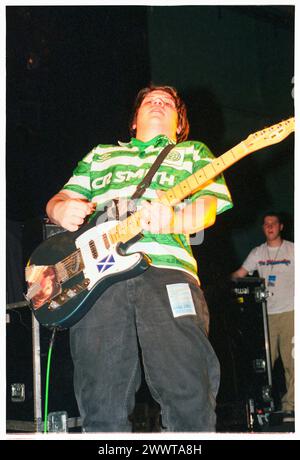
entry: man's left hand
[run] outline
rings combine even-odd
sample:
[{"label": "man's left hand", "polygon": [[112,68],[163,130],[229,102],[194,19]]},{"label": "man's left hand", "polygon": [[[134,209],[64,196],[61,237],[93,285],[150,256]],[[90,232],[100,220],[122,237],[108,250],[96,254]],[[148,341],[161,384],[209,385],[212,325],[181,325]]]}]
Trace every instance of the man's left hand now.
[{"label": "man's left hand", "polygon": [[140,210],[141,214],[141,220],[140,220],[142,228],[152,233],[172,233],[174,225],[174,211],[173,207],[168,206],[156,201],[151,202],[143,201],[142,206]]}]

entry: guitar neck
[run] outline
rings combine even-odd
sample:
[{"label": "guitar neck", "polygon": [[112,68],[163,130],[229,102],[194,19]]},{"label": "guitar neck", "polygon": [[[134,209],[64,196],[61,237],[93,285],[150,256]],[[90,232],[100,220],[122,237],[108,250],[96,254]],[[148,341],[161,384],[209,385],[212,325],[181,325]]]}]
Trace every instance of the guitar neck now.
[{"label": "guitar neck", "polygon": [[[193,193],[194,193],[200,189],[211,180],[226,169],[250,153],[249,149],[245,146],[244,142],[242,142],[219,157],[214,159],[208,164],[172,188],[164,192],[156,201],[169,206],[174,206]],[[110,230],[109,235],[114,244],[120,242],[125,243],[136,236],[141,231],[140,218],[140,212],[136,211],[133,215],[118,223],[115,228]]]},{"label": "guitar neck", "polygon": [[[247,155],[266,146],[280,142],[295,130],[295,119],[292,117],[277,124],[269,127],[250,135],[244,140],[228,151],[213,160],[205,166],[172,188],[164,192],[156,201],[169,206],[174,206],[193,193],[199,190],[209,183],[211,180],[232,165]],[[135,237],[142,229],[140,223],[140,212],[136,212],[125,220],[118,223],[109,233],[109,237],[113,243],[121,242],[125,243]]]},{"label": "guitar neck", "polygon": [[205,166],[172,188],[164,192],[158,200],[162,203],[171,206],[173,206],[181,202],[185,198],[201,189],[206,184],[229,167],[250,153],[248,148],[245,145],[243,141],[241,143],[213,160]]}]

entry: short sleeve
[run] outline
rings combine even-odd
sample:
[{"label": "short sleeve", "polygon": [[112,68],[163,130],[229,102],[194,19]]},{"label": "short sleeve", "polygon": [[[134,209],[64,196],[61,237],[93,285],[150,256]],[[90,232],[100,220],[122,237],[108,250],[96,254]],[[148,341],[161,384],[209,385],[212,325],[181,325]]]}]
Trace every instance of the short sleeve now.
[{"label": "short sleeve", "polygon": [[73,172],[72,176],[67,183],[63,186],[63,190],[69,190],[74,191],[83,195],[89,200],[93,197],[91,196],[90,173],[92,160],[94,155],[94,151],[92,151],[84,157],[81,161],[79,161],[76,167]]},{"label": "short sleeve", "polygon": [[245,260],[242,265],[242,267],[248,271],[248,273],[252,273],[253,271],[258,270],[258,265],[257,248],[254,248],[249,254]]}]

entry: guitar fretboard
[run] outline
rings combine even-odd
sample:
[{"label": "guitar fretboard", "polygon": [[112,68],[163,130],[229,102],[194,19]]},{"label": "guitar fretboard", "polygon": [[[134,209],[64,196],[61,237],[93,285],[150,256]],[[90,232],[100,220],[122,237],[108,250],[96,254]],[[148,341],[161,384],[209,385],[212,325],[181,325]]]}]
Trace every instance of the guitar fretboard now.
[{"label": "guitar fretboard", "polygon": [[[185,198],[204,187],[210,181],[229,167],[247,155],[266,146],[279,142],[289,135],[295,128],[295,119],[293,117],[250,135],[244,140],[228,151],[216,158],[199,170],[172,188],[164,192],[157,201],[169,206],[174,206],[179,203]],[[118,223],[114,228],[109,231],[109,235],[110,239],[114,244],[120,242],[125,243],[136,236],[141,231],[140,218],[140,213],[136,212],[125,220]]]}]

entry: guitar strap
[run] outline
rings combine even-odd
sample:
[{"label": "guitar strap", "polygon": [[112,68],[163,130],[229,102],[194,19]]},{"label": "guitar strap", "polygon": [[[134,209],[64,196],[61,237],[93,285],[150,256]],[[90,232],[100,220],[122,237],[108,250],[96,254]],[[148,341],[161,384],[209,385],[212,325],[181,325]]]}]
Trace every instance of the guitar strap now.
[{"label": "guitar strap", "polygon": [[[171,150],[177,144],[168,144],[160,153],[154,162],[146,175],[143,179],[138,185],[135,191],[128,202],[128,207],[127,218],[136,211],[136,209],[134,201],[142,196],[151,183],[152,179],[159,167],[166,157]],[[118,203],[118,199],[113,199],[115,216],[116,220],[120,220],[120,217]]]},{"label": "guitar strap", "polygon": [[156,159],[146,175],[143,179],[138,185],[134,193],[131,198],[131,200],[133,200],[141,197],[145,191],[149,186],[154,175],[163,161],[171,150],[177,144],[168,144],[160,153]]}]

